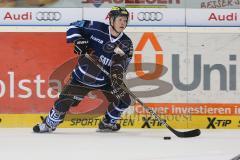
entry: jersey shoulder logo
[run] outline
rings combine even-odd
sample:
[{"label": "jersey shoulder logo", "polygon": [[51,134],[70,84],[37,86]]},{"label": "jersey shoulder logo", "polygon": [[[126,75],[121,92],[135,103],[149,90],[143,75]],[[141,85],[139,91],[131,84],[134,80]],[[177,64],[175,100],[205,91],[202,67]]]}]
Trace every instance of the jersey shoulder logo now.
[{"label": "jersey shoulder logo", "polygon": [[90,38],[91,39],[101,44],[103,44],[103,40],[99,39],[100,38],[94,37],[92,34]]}]

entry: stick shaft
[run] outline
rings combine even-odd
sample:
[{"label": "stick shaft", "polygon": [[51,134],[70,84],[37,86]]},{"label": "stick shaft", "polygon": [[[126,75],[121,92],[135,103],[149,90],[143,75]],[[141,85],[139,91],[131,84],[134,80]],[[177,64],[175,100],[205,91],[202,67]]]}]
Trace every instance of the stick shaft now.
[{"label": "stick shaft", "polygon": [[[184,132],[181,132],[176,130],[167,124],[166,120],[159,117],[156,112],[155,112],[150,108],[148,107],[134,94],[126,87],[124,85],[120,85],[121,88],[125,91],[135,100],[143,106],[146,111],[147,111],[158,120],[158,122],[165,126],[167,128],[178,137],[183,138],[199,136],[200,134],[200,130],[198,129],[188,131]],[[102,71],[110,78],[110,74],[97,62],[91,56],[87,54],[84,55],[91,61]]]}]

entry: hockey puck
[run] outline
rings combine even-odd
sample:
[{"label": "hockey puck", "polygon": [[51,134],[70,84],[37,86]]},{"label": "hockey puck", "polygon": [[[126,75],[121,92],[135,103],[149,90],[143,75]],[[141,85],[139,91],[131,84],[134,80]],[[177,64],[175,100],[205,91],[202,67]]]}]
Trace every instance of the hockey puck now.
[{"label": "hockey puck", "polygon": [[164,140],[170,140],[172,138],[168,136],[166,136],[162,138],[164,138]]}]

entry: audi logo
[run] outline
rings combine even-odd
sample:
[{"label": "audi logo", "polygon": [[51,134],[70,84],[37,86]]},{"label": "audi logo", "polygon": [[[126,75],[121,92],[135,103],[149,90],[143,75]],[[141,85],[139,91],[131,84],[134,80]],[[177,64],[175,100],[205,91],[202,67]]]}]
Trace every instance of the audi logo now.
[{"label": "audi logo", "polygon": [[140,21],[161,21],[163,18],[163,13],[159,12],[139,12],[137,16],[137,19]]},{"label": "audi logo", "polygon": [[62,15],[60,12],[37,12],[36,17],[37,20],[40,21],[59,21],[61,19]]}]

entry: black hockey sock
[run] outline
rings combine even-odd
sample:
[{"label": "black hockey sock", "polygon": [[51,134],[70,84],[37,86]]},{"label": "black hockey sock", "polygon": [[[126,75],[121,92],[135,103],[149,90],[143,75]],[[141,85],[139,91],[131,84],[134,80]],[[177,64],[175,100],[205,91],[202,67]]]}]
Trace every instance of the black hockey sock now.
[{"label": "black hockey sock", "polygon": [[49,113],[49,114],[46,118],[45,122],[50,128],[54,129],[61,123],[62,123],[65,116],[66,112],[60,112],[58,111],[54,108],[52,108]]}]

